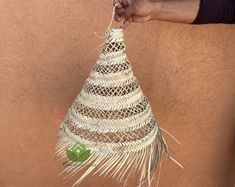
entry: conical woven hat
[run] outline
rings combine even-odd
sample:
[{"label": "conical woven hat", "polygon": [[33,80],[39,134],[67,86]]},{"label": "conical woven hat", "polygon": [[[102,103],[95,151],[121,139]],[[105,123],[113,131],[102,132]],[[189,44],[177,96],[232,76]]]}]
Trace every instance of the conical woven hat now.
[{"label": "conical woven hat", "polygon": [[[126,55],[123,34],[123,29],[109,29],[106,33],[106,38],[97,61],[93,68],[82,89],[69,109],[61,125],[59,133],[59,141],[55,153],[68,162],[64,171],[67,171],[69,175],[75,175],[79,170],[84,170],[83,174],[79,176],[74,185],[78,184],[87,176],[91,173],[102,175],[109,175],[124,183],[132,175],[139,173],[139,185],[147,180],[149,185],[151,180],[150,177],[156,167],[156,164],[161,157],[163,152],[167,150],[167,146],[161,134],[161,132],[153,115],[148,99],[143,93],[136,77],[134,76],[130,62]],[[69,149],[73,151],[77,151],[80,153],[76,157],[69,157]],[[81,159],[76,159],[80,155]],[[79,150],[75,148],[77,146]]]}]

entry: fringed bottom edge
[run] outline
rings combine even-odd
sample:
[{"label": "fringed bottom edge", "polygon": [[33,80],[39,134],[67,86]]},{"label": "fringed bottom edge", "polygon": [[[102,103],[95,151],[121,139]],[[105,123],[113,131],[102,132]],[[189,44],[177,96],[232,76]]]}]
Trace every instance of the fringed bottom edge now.
[{"label": "fringed bottom edge", "polygon": [[154,139],[154,141],[145,148],[136,152],[122,153],[119,154],[115,153],[105,153],[97,151],[92,151],[88,159],[83,162],[75,162],[68,160],[65,150],[72,146],[75,142],[73,141],[63,133],[59,133],[58,138],[58,142],[55,149],[55,154],[57,158],[62,161],[65,169],[58,175],[66,174],[64,179],[68,179],[73,177],[80,171],[87,168],[85,171],[77,180],[72,186],[73,187],[78,186],[83,180],[85,178],[93,172],[92,176],[93,175],[97,174],[104,177],[108,176],[112,178],[116,179],[116,181],[123,184],[123,186],[126,186],[128,179],[132,176],[136,174],[140,174],[138,185],[138,187],[142,187],[147,183],[149,187],[150,187],[152,182],[155,177],[154,172],[156,169],[159,162],[161,168],[161,160],[164,153],[169,156],[168,146],[161,133],[161,129],[159,128]]}]

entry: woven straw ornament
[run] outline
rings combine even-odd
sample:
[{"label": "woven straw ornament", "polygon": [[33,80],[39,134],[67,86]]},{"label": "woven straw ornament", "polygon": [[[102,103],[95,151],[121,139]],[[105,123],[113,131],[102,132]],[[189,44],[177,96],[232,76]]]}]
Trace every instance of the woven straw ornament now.
[{"label": "woven straw ornament", "polygon": [[86,177],[90,174],[98,174],[101,176],[109,176],[114,178],[123,185],[127,183],[131,176],[138,175],[139,181],[138,180],[139,187],[146,182],[150,185],[153,178],[157,164],[161,159],[163,153],[168,153],[168,148],[160,129],[153,114],[148,100],[142,91],[139,82],[133,73],[131,65],[126,55],[123,34],[123,29],[108,29],[106,32],[106,37],[97,61],[93,67],[80,92],[68,110],[59,130],[58,139],[58,143],[56,147],[56,155],[64,161],[65,170],[61,173],[66,173],[68,178],[82,172],[76,181],[73,186],[77,185]]}]

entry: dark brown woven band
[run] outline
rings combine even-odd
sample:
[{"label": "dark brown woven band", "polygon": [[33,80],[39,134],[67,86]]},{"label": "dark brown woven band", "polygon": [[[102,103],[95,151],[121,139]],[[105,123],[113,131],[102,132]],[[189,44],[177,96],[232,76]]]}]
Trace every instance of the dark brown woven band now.
[{"label": "dark brown woven band", "polygon": [[132,84],[125,85],[118,87],[105,87],[97,85],[89,84],[91,83],[86,83],[84,86],[84,91],[92,94],[104,96],[122,96],[130,93],[137,89],[139,87],[139,83],[137,80],[131,83]]},{"label": "dark brown woven band", "polygon": [[130,64],[129,61],[125,61],[125,62],[121,64],[105,65],[96,64],[93,68],[92,71],[97,72],[101,74],[105,74],[114,73],[120,72],[126,70],[130,68]]},{"label": "dark brown woven band", "polygon": [[120,51],[125,49],[124,43],[122,42],[113,42],[109,43],[105,43],[103,47],[101,52],[105,54],[107,53]]}]

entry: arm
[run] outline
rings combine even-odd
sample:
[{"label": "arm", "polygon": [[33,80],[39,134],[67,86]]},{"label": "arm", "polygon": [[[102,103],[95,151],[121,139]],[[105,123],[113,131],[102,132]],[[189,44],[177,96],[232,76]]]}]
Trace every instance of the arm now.
[{"label": "arm", "polygon": [[163,1],[165,0],[161,1],[157,1],[153,2],[153,3],[155,7],[153,10],[152,17],[152,19],[166,21],[184,23],[192,23],[195,19],[196,18],[199,7],[200,0],[169,0]]},{"label": "arm", "polygon": [[199,8],[200,0],[114,0],[113,2],[115,6],[116,2],[121,4],[116,7],[116,13],[115,17],[116,21],[121,21],[121,18],[125,19],[124,26],[125,27],[131,23],[129,22],[145,22],[151,20],[160,20],[172,22],[191,23],[195,20]]},{"label": "arm", "polygon": [[186,23],[202,24],[203,23],[232,23],[235,19],[235,5],[234,0],[113,0],[114,4],[119,2],[120,4],[116,9],[115,19],[120,22],[121,18],[125,18],[124,27],[125,27],[132,22],[143,22],[151,20],[160,20],[173,22]]}]

